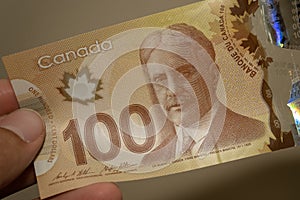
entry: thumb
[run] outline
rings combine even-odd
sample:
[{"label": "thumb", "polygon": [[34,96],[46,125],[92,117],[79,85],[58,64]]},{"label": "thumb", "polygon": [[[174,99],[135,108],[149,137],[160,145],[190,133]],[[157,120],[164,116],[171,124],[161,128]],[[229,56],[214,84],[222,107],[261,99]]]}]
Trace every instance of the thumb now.
[{"label": "thumb", "polygon": [[0,189],[4,187],[18,177],[29,165],[33,160],[41,147],[45,136],[45,126],[40,116],[36,112],[24,109],[19,109],[7,115],[0,117]]}]

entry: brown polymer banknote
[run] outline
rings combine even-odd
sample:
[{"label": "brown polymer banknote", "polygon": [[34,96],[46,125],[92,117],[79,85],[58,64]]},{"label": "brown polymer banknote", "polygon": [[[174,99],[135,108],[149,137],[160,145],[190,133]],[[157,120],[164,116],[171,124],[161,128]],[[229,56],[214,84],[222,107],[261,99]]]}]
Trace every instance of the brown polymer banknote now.
[{"label": "brown polymer banknote", "polygon": [[[260,18],[260,11],[257,1],[239,0],[207,0],[87,33],[8,56],[2,58],[21,106],[37,110],[43,117],[46,124],[47,134],[43,148],[35,161],[35,167],[41,198],[45,198],[56,194],[96,182],[136,180],[187,171],[285,148],[295,146],[290,126],[293,122],[289,108],[285,107],[288,100],[290,83],[288,77],[289,67],[280,69],[286,74],[278,77],[286,80],[280,87],[288,90],[277,92],[277,86],[269,75],[277,74],[275,61],[265,48],[266,42]],[[275,100],[283,102],[285,106],[275,106]]]}]

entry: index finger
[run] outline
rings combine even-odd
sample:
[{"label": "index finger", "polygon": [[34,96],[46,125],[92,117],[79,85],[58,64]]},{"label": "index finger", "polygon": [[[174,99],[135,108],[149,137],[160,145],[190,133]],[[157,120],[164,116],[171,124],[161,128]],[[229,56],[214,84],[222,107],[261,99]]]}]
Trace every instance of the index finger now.
[{"label": "index finger", "polygon": [[19,106],[14,92],[9,80],[5,79],[0,79],[0,115],[6,114],[18,109]]}]

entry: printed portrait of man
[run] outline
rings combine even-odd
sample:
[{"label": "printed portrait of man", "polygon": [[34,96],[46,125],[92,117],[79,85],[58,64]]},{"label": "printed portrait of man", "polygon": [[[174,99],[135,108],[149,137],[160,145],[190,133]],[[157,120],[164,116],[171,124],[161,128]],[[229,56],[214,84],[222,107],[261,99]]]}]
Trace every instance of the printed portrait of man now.
[{"label": "printed portrait of man", "polygon": [[165,137],[165,140],[148,155],[144,157],[144,163],[150,163],[156,159],[163,161],[171,161],[180,157],[185,154],[190,153],[193,155],[198,155],[202,152],[208,153],[209,151],[248,142],[261,137],[265,131],[264,123],[258,120],[247,117],[237,113],[226,107],[217,97],[217,87],[220,77],[219,68],[215,62],[216,56],[213,45],[205,35],[199,30],[192,26],[182,23],[169,26],[167,29],[156,31],[145,38],[140,48],[140,59],[146,76],[151,84],[150,87],[153,93],[153,101],[160,105],[166,116],[174,125],[175,131],[170,131],[170,135]]}]

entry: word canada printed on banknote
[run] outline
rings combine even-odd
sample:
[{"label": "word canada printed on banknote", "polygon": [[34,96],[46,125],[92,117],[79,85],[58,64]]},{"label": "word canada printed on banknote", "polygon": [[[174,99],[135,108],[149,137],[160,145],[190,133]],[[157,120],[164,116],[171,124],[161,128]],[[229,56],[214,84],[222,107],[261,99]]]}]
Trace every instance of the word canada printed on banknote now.
[{"label": "word canada printed on banknote", "polygon": [[[45,121],[47,133],[44,145],[35,162],[35,169],[41,198],[46,198],[76,188],[97,182],[137,180],[182,172],[295,146],[291,125],[293,120],[282,122],[277,113],[286,113],[289,119],[291,114],[287,106],[279,109],[275,104],[274,97],[281,94],[274,93],[272,83],[268,78],[275,61],[264,47],[265,42],[261,40],[260,32],[256,30],[254,25],[259,24],[260,9],[257,0],[206,0],[90,32],[11,55],[2,58],[21,107],[33,109],[39,112]],[[289,90],[281,98],[288,100]]]}]

